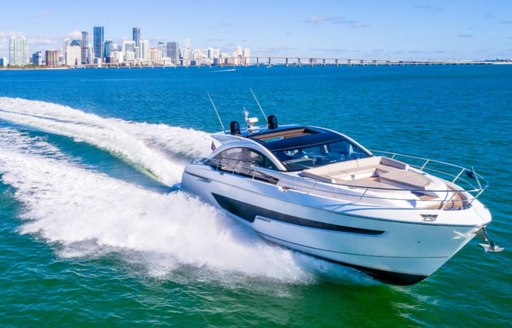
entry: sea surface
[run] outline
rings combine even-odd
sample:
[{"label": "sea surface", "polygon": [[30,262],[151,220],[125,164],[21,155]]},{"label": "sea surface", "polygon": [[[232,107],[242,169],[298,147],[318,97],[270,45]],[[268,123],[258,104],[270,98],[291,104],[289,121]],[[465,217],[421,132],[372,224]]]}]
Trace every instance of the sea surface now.
[{"label": "sea surface", "polygon": [[[248,327],[510,327],[512,320],[512,241],[510,237],[512,206],[512,66],[422,66],[286,67],[102,69],[0,71],[0,327],[168,327]],[[179,181],[186,162],[210,152],[209,134],[221,128],[206,94],[210,93],[226,127],[232,119],[243,121],[243,108],[263,120],[249,89],[253,90],[266,113],[277,115],[280,123],[306,123],[339,130],[372,149],[387,150],[437,159],[472,167],[490,181],[490,187],[479,199],[490,208],[494,220],[487,230],[497,243],[507,249],[501,253],[484,253],[478,236],[430,278],[413,286],[401,287],[379,283],[352,269],[319,260],[270,244],[207,204],[171,187]]]}]

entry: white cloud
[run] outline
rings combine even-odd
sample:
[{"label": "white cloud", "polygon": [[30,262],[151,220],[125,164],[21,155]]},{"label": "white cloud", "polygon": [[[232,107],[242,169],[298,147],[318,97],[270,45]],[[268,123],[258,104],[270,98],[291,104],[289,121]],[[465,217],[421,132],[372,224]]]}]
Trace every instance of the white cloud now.
[{"label": "white cloud", "polygon": [[216,38],[207,38],[206,41],[209,42],[215,43],[217,44],[225,42],[225,40],[224,39]]},{"label": "white cloud", "polygon": [[296,51],[296,48],[286,47],[261,47],[255,51],[255,53],[264,54],[266,55],[264,56],[281,55],[289,55],[293,52]]},{"label": "white cloud", "polygon": [[77,30],[73,30],[75,31],[71,31],[68,35],[71,39],[79,39],[77,40],[81,39],[81,31]]},{"label": "white cloud", "polygon": [[442,12],[443,10],[441,7],[433,5],[415,5],[414,8],[426,11],[433,12]]},{"label": "white cloud", "polygon": [[32,37],[27,40],[29,44],[48,45],[54,44],[57,40],[51,38],[45,37]]},{"label": "white cloud", "polygon": [[14,31],[0,31],[0,57],[7,56],[7,52],[9,45],[9,39],[13,36],[23,36],[24,34],[25,33]]},{"label": "white cloud", "polygon": [[340,48],[315,48],[311,49],[313,51],[331,54],[343,53],[352,52],[348,49]]},{"label": "white cloud", "polygon": [[0,31],[0,40],[7,40],[13,36],[23,36],[24,34],[25,33],[13,31],[4,32],[6,31]]},{"label": "white cloud", "polygon": [[19,32],[4,32],[0,31],[0,50],[8,50],[8,40],[13,36],[26,36],[30,53],[37,51],[41,51],[55,49],[61,49],[63,46],[63,41],[67,38],[81,40],[81,31],[75,30],[63,35],[46,36],[34,35],[28,36],[23,33]]},{"label": "white cloud", "polygon": [[320,23],[329,22],[329,18],[324,16],[310,16],[306,21],[306,22],[311,23]]},{"label": "white cloud", "polygon": [[344,18],[346,17],[334,16],[311,16],[304,22],[312,24],[336,24],[348,26],[348,27],[356,29],[368,27],[370,25],[355,20]]}]

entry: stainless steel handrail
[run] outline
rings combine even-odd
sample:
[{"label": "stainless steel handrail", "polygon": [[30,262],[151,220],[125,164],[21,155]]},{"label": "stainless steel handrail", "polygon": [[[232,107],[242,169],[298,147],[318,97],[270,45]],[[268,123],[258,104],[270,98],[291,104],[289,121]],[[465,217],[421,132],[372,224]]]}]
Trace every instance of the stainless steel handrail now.
[{"label": "stainless steel handrail", "polygon": [[[347,197],[358,197],[343,191],[345,189],[358,189],[363,190],[357,201],[364,199],[379,199],[422,202],[430,204],[439,204],[439,208],[459,210],[457,209],[470,207],[472,202],[478,198],[489,186],[488,181],[481,175],[475,172],[473,168],[471,170],[456,164],[409,155],[385,151],[373,150],[371,152],[385,154],[394,159],[401,158],[408,158],[422,161],[422,165],[414,165],[405,161],[404,162],[414,168],[428,173],[433,172],[442,174],[453,178],[450,182],[453,186],[448,185],[448,189],[439,190],[431,189],[425,189],[377,187],[359,186],[351,184],[347,184],[337,183],[336,186],[345,187],[342,189],[337,188],[334,193],[330,190],[321,187],[321,184],[316,184],[310,189],[322,192],[327,192],[335,195]],[[385,196],[374,193],[368,193],[368,191],[405,191],[414,194],[426,195],[429,193],[445,193],[447,196],[451,194],[448,199],[427,199],[396,197],[392,197],[389,193]],[[457,169],[457,174],[455,174],[428,167],[429,164],[451,167]],[[478,187],[466,179],[462,178],[463,174],[468,173],[473,175]],[[457,184],[456,181],[462,181],[471,188],[464,188]],[[455,202],[460,202],[462,206],[445,207],[450,203],[455,204]],[[456,194],[464,194],[464,197],[459,200],[454,199]]]},{"label": "stainless steel handrail", "polygon": [[[472,202],[478,198],[489,186],[488,181],[481,175],[475,172],[473,168],[469,169],[456,164],[403,154],[377,150],[372,150],[372,152],[386,155],[394,159],[401,158],[416,160],[422,162],[420,166],[412,164],[405,159],[404,162],[414,168],[424,172],[441,174],[451,179],[447,180],[443,178],[449,184],[447,189],[438,190],[432,189],[427,189],[376,187],[360,186],[349,184],[336,183],[333,188],[323,183],[315,183],[309,186],[295,186],[287,185],[287,189],[294,189],[310,193],[313,192],[329,194],[337,198],[349,197],[356,198],[360,201],[363,199],[379,199],[403,201],[419,203],[434,204],[439,204],[439,208],[457,210],[461,208],[465,208],[470,207]],[[267,174],[267,170],[264,171],[252,166],[255,162],[231,158],[225,158],[217,163],[206,158],[204,163],[213,166],[217,170],[223,170],[220,163],[224,161],[231,162],[231,167],[227,172],[236,173],[237,168],[242,164],[250,171],[243,175],[251,176],[254,180],[256,173],[263,174],[270,182],[275,183],[279,180],[278,175],[283,173],[276,171],[276,175],[272,174]],[[394,197],[389,192],[385,195],[380,195],[376,193],[369,193],[369,191],[387,191],[394,192],[405,191],[412,194],[428,196],[429,193],[446,194],[446,197],[442,199],[433,199],[407,198],[402,195]],[[433,165],[438,165],[455,169],[456,173],[447,172],[443,169],[436,169]],[[359,189],[361,192],[358,196],[349,192],[349,190]],[[476,185],[463,177],[465,173],[476,182]],[[456,183],[460,180],[470,188],[464,188]],[[448,207],[445,205],[450,203],[454,204],[458,202],[463,206],[456,206]],[[460,199],[455,199],[456,194],[464,194]],[[288,178],[294,179],[291,175]]]},{"label": "stainless steel handrail", "polygon": [[[413,167],[422,171],[429,172],[433,172],[443,174],[449,177],[453,177],[453,180],[449,181],[454,185],[458,179],[471,186],[475,190],[465,190],[466,192],[477,191],[483,191],[488,188],[489,184],[487,180],[481,175],[475,172],[474,168],[469,169],[459,165],[442,161],[434,160],[426,158],[416,156],[377,150],[371,150],[374,152],[390,155],[395,159],[398,157],[408,158],[417,160],[424,161],[423,165],[419,166],[405,162]],[[428,169],[427,165],[432,163],[457,169],[457,174],[447,172],[429,168]],[[463,173],[472,174],[478,186],[475,186],[470,182],[462,177]],[[484,184],[482,186],[482,180]]]}]

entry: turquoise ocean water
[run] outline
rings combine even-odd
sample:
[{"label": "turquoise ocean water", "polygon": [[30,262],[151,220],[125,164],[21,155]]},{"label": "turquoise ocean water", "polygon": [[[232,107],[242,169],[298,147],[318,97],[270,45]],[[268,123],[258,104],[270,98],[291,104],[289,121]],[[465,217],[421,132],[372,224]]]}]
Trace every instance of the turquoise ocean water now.
[{"label": "turquoise ocean water", "polygon": [[[512,320],[511,194],[512,160],[512,66],[454,66],[254,68],[120,69],[34,71],[0,71],[0,327],[81,326],[220,326],[278,326],[345,327],[352,326],[461,327],[476,326],[509,327]],[[221,129],[205,92],[210,91],[226,125],[233,119],[241,120],[244,106],[254,115],[260,114],[248,88],[253,89],[267,114],[276,114],[281,123],[300,122],[333,128],[349,135],[371,149],[387,150],[428,157],[473,167],[490,181],[490,188],[479,198],[490,208],[494,219],[488,230],[498,244],[509,249],[502,253],[485,255],[477,237],[434,275],[415,286],[399,287],[378,283],[358,272],[269,244],[206,204],[169,187],[179,182],[186,161],[209,152],[208,133]]]}]

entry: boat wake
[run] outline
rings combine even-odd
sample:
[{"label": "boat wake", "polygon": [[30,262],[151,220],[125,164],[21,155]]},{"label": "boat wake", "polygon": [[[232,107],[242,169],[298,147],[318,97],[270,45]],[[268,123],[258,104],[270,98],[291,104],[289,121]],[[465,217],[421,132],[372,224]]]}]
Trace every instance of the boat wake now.
[{"label": "boat wake", "polygon": [[[203,272],[205,277],[222,280],[226,275],[268,279],[289,283],[311,283],[320,274],[330,276],[342,275],[347,280],[347,270],[264,242],[251,231],[237,225],[218,210],[182,192],[166,193],[147,189],[88,168],[53,145],[43,136],[35,136],[11,126],[0,127],[0,182],[11,187],[13,195],[22,205],[20,233],[32,234],[54,245],[60,257],[101,257],[112,254],[119,255],[128,262],[142,265],[150,275],[160,277],[192,268],[193,272]],[[42,102],[0,97],[0,121],[5,121],[87,142],[108,151],[121,154],[129,161],[148,168],[164,183],[171,184],[180,181],[184,158],[196,156],[208,151],[209,145],[206,133],[167,126],[128,122],[115,119],[106,119],[64,106]],[[366,283],[367,279],[350,271],[348,280]],[[201,146],[206,140],[206,150]]]},{"label": "boat wake", "polygon": [[180,181],[184,163],[186,158],[199,156],[208,152],[209,148],[208,134],[190,129],[186,129],[160,124],[135,123],[121,120],[104,118],[62,105],[38,101],[0,97],[0,120],[33,128],[38,130],[72,138],[76,141],[85,142],[115,154],[121,155],[125,159],[148,170],[153,174],[163,183],[171,185]]}]

